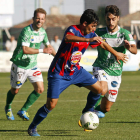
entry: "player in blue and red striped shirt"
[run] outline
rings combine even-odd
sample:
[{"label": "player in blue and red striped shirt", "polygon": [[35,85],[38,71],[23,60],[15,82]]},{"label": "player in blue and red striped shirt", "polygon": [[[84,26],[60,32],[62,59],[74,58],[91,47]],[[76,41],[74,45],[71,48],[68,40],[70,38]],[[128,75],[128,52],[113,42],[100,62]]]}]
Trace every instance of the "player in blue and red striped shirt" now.
[{"label": "player in blue and red striped shirt", "polygon": [[94,10],[90,9],[86,9],[88,10],[85,10],[80,19],[80,24],[78,25],[73,25],[69,27],[68,28],[65,32],[64,37],[56,55],[52,62],[48,72],[48,84],[47,99],[47,103],[39,109],[34,118],[28,129],[28,134],[31,136],[40,136],[37,132],[36,128],[38,124],[40,124],[43,119],[47,117],[47,115],[56,105],[58,101],[59,95],[69,86],[73,84],[74,84],[80,87],[84,87],[90,90],[99,96],[102,90],[101,86],[98,80],[79,65],[79,62],[82,56],[89,45],[94,48],[95,47],[99,45],[103,48],[109,51],[116,56],[117,61],[119,62],[119,60],[124,60],[125,56],[123,53],[120,53],[116,51],[112,48],[99,37],[95,34],[96,27],[99,21],[97,16],[94,11]]}]

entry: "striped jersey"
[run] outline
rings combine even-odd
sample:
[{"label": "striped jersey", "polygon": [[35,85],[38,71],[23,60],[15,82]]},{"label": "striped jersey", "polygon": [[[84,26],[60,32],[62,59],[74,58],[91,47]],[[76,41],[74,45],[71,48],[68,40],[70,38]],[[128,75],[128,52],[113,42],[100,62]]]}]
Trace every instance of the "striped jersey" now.
[{"label": "striped jersey", "polygon": [[89,45],[94,48],[95,47],[99,45],[100,43],[95,42],[97,41],[91,42],[65,42],[65,36],[68,34],[80,37],[89,38],[95,37],[98,36],[94,33],[96,32],[92,32],[86,35],[84,35],[81,31],[79,27],[79,25],[73,25],[67,28],[69,29],[66,30],[61,44],[56,55],[53,60],[49,69],[49,72],[57,73],[62,76],[66,75],[69,76],[73,75],[76,71],[80,70],[81,66],[79,64],[80,61],[82,56]]}]

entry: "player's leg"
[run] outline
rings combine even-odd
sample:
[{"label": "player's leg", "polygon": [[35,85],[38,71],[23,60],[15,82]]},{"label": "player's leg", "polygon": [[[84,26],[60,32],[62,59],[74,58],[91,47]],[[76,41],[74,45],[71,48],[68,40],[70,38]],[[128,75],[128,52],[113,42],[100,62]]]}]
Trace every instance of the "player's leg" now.
[{"label": "player's leg", "polygon": [[48,98],[47,97],[47,101],[46,104],[41,107],[37,112],[33,120],[28,129],[28,134],[31,136],[40,136],[37,132],[37,125],[38,125],[47,117],[48,113],[50,113],[53,108],[55,108],[56,105],[58,101],[58,99]]},{"label": "player's leg", "polygon": [[21,86],[22,86],[26,79],[26,76],[23,76],[24,70],[24,69],[19,68],[14,64],[12,64],[11,69],[11,82],[10,82],[12,87],[11,88],[8,92],[7,94],[6,101],[5,111],[7,119],[10,120],[14,120],[14,117],[12,112],[11,105],[13,101],[15,96],[18,92]]},{"label": "player's leg", "polygon": [[41,72],[39,68],[36,67],[30,70],[28,70],[28,78],[32,84],[34,88],[35,89],[31,92],[22,108],[18,111],[17,115],[23,119],[23,120],[27,120],[28,122],[29,118],[29,115],[27,111],[40,96],[41,94],[44,90],[43,78]]},{"label": "player's leg", "polygon": [[107,78],[109,79],[108,82],[108,91],[102,99],[101,103],[100,105],[96,107],[96,111],[97,110],[101,111],[105,113],[110,111],[111,107],[114,103],[116,100],[118,94],[118,90],[120,86],[121,80],[121,76],[111,76]]},{"label": "player's leg", "polygon": [[[106,77],[105,72],[97,67],[98,68],[94,68],[93,70],[93,74],[99,81],[95,84],[91,85],[89,89],[89,87],[85,87],[88,88],[90,91],[87,97],[87,102],[85,107],[82,112],[83,113],[89,111],[94,111],[94,107],[100,102],[102,96],[106,93],[108,88],[107,81],[107,75]],[[97,94],[95,90],[96,88],[98,91],[97,85],[96,87],[96,84],[101,86],[99,88],[103,89],[100,91],[100,94]],[[99,113],[98,116],[100,118],[104,117],[104,114],[100,112],[97,113]],[[104,81],[101,81],[102,80]]]},{"label": "player's leg", "polygon": [[103,97],[101,102],[100,109],[101,111],[105,113],[110,111],[111,107],[111,106],[115,103],[110,101],[105,97]]},{"label": "player's leg", "polygon": [[42,122],[44,118],[46,118],[49,112],[56,106],[59,96],[62,92],[64,90],[72,83],[70,81],[65,79],[61,76],[57,74],[55,75],[48,75],[48,87],[47,96],[47,100],[46,104],[41,107],[36,114],[33,120],[28,129],[28,134],[31,136],[39,136],[39,134],[38,134],[36,129],[37,125],[38,125]]}]

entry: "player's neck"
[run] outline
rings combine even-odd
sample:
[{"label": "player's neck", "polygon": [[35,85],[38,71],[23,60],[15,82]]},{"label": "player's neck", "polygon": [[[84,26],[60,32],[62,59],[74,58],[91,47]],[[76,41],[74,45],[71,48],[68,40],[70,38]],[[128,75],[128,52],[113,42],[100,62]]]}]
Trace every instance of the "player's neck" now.
[{"label": "player's neck", "polygon": [[84,32],[84,28],[80,23],[78,26],[82,34],[86,33]]},{"label": "player's neck", "polygon": [[118,25],[112,30],[110,30],[107,26],[108,31],[111,33],[117,32],[119,30]]},{"label": "player's neck", "polygon": [[32,26],[33,30],[38,31],[39,31],[40,28],[37,28],[33,23]]}]

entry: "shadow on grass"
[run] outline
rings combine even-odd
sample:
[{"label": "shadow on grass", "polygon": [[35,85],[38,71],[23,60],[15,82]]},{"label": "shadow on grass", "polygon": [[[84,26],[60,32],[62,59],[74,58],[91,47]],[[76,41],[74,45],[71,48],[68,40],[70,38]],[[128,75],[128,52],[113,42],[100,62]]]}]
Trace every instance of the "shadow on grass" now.
[{"label": "shadow on grass", "polygon": [[[73,131],[83,131],[81,130],[39,130],[38,133],[40,133],[44,131],[45,133],[46,131],[46,134],[41,135],[43,134],[40,135],[42,136],[80,136],[78,135],[72,135],[68,133],[71,133]],[[0,130],[0,133],[7,132],[12,132],[10,133],[14,132],[12,135],[14,134],[18,135],[19,132],[20,137],[22,135],[20,134],[28,131],[26,130]],[[54,134],[50,134],[51,132]],[[28,135],[27,133],[26,137]],[[47,132],[49,133],[48,135]],[[17,134],[16,132],[17,132],[18,132]],[[9,133],[8,134],[9,136]]]},{"label": "shadow on grass", "polygon": [[130,122],[121,121],[117,122],[100,122],[103,123],[140,123],[140,122]]}]

